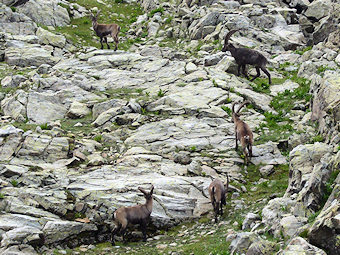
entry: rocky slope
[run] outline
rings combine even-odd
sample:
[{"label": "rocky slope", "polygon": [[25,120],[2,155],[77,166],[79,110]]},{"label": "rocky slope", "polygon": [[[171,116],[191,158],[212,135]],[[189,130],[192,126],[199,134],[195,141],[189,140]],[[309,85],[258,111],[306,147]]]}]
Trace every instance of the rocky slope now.
[{"label": "rocky slope", "polygon": [[[98,254],[117,253],[221,254],[298,254],[338,254],[340,226],[339,176],[340,56],[339,2],[318,0],[278,1],[267,0],[217,1],[159,1],[155,0],[133,1],[99,1],[31,0],[27,1],[3,0],[0,4],[0,69],[0,228],[0,254],[40,254],[67,253],[65,249],[79,247],[70,253]],[[124,245],[120,248],[106,246],[102,249],[93,245],[108,241],[114,212],[118,207],[142,203],[144,199],[136,187],[148,188],[155,185],[150,244]],[[273,85],[269,86],[265,75],[253,83],[235,75],[236,66],[230,53],[221,53],[224,35],[231,29],[241,29],[230,39],[235,45],[257,49],[268,58]],[[125,27],[122,22],[121,47],[130,50],[101,50],[87,45],[99,45],[86,15],[99,9],[118,22],[130,18],[133,23]],[[254,130],[255,142],[250,166],[246,167],[240,151],[235,151],[234,128],[230,115],[231,104],[248,99],[252,104],[242,112],[241,117]],[[213,178],[226,179],[227,174],[232,180],[225,215],[217,226],[210,222],[212,208],[208,199],[207,188]],[[135,13],[112,15],[107,13],[116,8],[127,9],[132,7]],[[179,230],[163,231],[184,221],[196,222]],[[146,14],[139,15],[139,4]],[[206,248],[193,246],[203,242]],[[256,71],[249,66],[249,72],[254,75]],[[74,33],[84,28],[86,33]]]}]

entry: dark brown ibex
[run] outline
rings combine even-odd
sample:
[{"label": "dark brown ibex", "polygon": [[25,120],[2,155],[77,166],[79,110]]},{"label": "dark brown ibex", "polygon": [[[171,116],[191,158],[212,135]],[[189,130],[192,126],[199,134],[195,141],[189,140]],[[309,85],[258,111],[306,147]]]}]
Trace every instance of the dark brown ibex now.
[{"label": "dark brown ibex", "polygon": [[115,52],[118,48],[119,40],[118,35],[120,31],[120,26],[114,23],[110,24],[99,24],[97,21],[98,16],[100,13],[100,11],[99,10],[95,17],[92,13],[91,15],[92,23],[93,28],[96,33],[96,35],[100,38],[101,48],[102,50],[103,48],[103,44],[102,42],[104,38],[104,42],[107,44],[107,48],[110,49],[110,47],[107,41],[107,36],[111,36],[114,40],[115,44]]},{"label": "dark brown ibex", "polygon": [[125,232],[127,227],[129,223],[132,224],[139,224],[141,228],[143,235],[143,240],[146,241],[146,229],[148,221],[149,221],[152,210],[153,204],[153,196],[152,198],[154,188],[152,185],[150,192],[147,192],[143,189],[139,187],[138,189],[142,192],[146,200],[146,203],[141,205],[137,205],[129,207],[122,207],[118,209],[114,212],[114,220],[116,227],[112,232],[111,239],[112,245],[116,245],[115,244],[114,236],[120,232],[123,237],[123,241],[125,241]]},{"label": "dark brown ibex", "polygon": [[232,56],[233,56],[238,66],[238,76],[240,76],[240,69],[242,66],[242,73],[247,77],[245,78],[249,79],[249,77],[245,69],[246,69],[246,65],[249,64],[255,66],[257,73],[257,75],[252,78],[251,81],[255,79],[260,76],[260,69],[267,75],[269,80],[269,84],[271,84],[271,78],[270,74],[266,68],[265,67],[268,61],[267,60],[262,54],[254,50],[246,48],[237,48],[230,43],[228,42],[232,34],[233,34],[239,30],[231,30],[225,37],[225,41],[224,46],[222,50],[223,52],[230,51]]},{"label": "dark brown ibex", "polygon": [[234,108],[236,103],[233,103],[232,108],[232,119],[234,123],[235,127],[235,138],[236,144],[235,148],[237,151],[238,147],[238,140],[239,140],[243,149],[243,153],[245,158],[245,162],[247,165],[249,161],[252,156],[253,135],[253,134],[248,125],[243,121],[240,118],[239,112],[243,106],[249,103],[249,101],[245,101],[240,105],[239,109],[235,112]]},{"label": "dark brown ibex", "polygon": [[226,205],[226,194],[228,190],[229,182],[229,178],[227,174],[227,183],[224,184],[221,180],[217,179],[216,179],[210,184],[208,189],[210,197],[211,202],[214,210],[215,222],[216,224],[217,222],[217,216],[218,214],[223,215],[223,205]]}]

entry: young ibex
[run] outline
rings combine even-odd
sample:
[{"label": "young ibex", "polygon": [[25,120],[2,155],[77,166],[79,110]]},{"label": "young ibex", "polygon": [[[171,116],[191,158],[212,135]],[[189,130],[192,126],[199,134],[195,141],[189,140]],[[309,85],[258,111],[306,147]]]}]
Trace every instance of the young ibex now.
[{"label": "young ibex", "polygon": [[228,190],[229,182],[229,178],[227,174],[227,183],[223,184],[221,180],[217,179],[216,179],[210,184],[208,189],[210,197],[211,202],[214,210],[215,222],[216,224],[217,222],[217,216],[218,214],[223,215],[223,205],[226,205],[226,194]]},{"label": "young ibex", "polygon": [[247,64],[249,64],[255,66],[257,73],[257,75],[253,77],[252,81],[258,77],[260,76],[260,69],[268,76],[269,80],[269,84],[271,84],[271,78],[270,74],[265,67],[268,61],[267,60],[262,54],[254,50],[246,48],[238,48],[234,47],[231,43],[228,42],[232,34],[233,34],[239,30],[232,30],[226,35],[225,39],[225,43],[224,46],[222,50],[223,52],[230,51],[232,56],[233,56],[238,66],[238,77],[240,74],[240,69],[242,66],[242,71],[248,80],[249,79],[248,75],[245,69]]},{"label": "young ibex", "polygon": [[115,243],[114,236],[120,231],[124,242],[125,240],[125,233],[128,223],[135,224],[139,224],[141,228],[143,235],[143,240],[146,241],[146,227],[151,215],[153,204],[153,196],[152,198],[154,188],[152,185],[150,192],[147,192],[143,189],[139,187],[138,189],[143,193],[147,203],[141,205],[137,205],[129,207],[122,207],[116,210],[114,214],[114,220],[117,227],[112,231],[111,240],[113,246]]},{"label": "young ibex", "polygon": [[243,121],[240,118],[239,112],[243,106],[249,103],[247,100],[240,105],[239,109],[235,112],[234,107],[235,109],[235,103],[233,103],[232,108],[232,119],[234,123],[235,127],[235,138],[236,144],[235,148],[237,151],[238,147],[238,140],[239,140],[243,149],[243,153],[245,157],[245,163],[248,164],[248,162],[252,156],[253,135],[253,134],[248,125]]},{"label": "young ibex", "polygon": [[91,15],[92,23],[93,28],[96,33],[96,35],[100,38],[101,48],[102,50],[103,48],[103,44],[102,42],[104,38],[104,42],[107,44],[107,48],[110,49],[110,47],[107,41],[107,36],[111,36],[114,40],[115,44],[115,51],[117,50],[119,41],[118,36],[118,35],[120,31],[120,26],[114,23],[110,24],[99,24],[97,21],[98,16],[100,13],[100,11],[99,10],[95,17],[92,13]]}]

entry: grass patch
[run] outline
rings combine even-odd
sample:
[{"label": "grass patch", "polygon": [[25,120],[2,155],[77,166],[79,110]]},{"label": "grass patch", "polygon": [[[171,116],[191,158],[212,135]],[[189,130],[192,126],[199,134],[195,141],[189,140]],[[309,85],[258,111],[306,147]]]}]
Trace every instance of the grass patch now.
[{"label": "grass patch", "polygon": [[306,52],[311,50],[312,48],[312,46],[308,46],[303,49],[299,50],[295,50],[294,53],[301,55],[302,55]]},{"label": "grass patch", "polygon": [[20,183],[16,180],[11,180],[10,183],[11,183],[13,187],[17,187],[19,184]]},{"label": "grass patch", "polygon": [[317,135],[315,136],[311,139],[312,143],[321,142],[325,141],[324,140],[324,137],[321,135]]},{"label": "grass patch", "polygon": [[229,116],[232,116],[232,111],[229,107],[225,106],[221,106],[221,109],[225,111]]},{"label": "grass patch", "polygon": [[95,141],[99,143],[101,143],[102,139],[102,135],[96,135],[94,138]]},{"label": "grass patch", "polygon": [[321,210],[318,211],[308,217],[308,223],[313,223],[319,214],[320,214]]},{"label": "grass patch", "polygon": [[[79,119],[65,119],[61,120],[61,128],[66,131],[76,135],[77,137],[77,134],[82,133],[88,134],[89,133],[93,130],[93,126],[91,125],[92,121],[92,114],[91,114]],[[74,125],[81,122],[82,126],[76,126]]]},{"label": "grass patch", "polygon": [[0,199],[4,199],[5,195],[2,193],[0,193]]},{"label": "grass patch", "polygon": [[164,12],[164,8],[162,7],[157,8],[152,10],[148,13],[148,17],[152,17],[155,15],[153,14],[159,13],[163,14]]}]

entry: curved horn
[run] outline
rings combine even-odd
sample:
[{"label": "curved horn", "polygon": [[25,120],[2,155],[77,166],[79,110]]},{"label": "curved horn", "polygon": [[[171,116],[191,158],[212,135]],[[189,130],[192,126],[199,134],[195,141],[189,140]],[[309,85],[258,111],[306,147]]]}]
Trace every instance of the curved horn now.
[{"label": "curved horn", "polygon": [[95,18],[96,16],[96,20],[101,12],[101,10],[99,10],[96,15]]},{"label": "curved horn", "polygon": [[244,105],[249,104],[249,101],[247,100],[242,103],[237,111],[238,114],[239,112]]},{"label": "curved horn", "polygon": [[138,188],[143,194],[147,194],[147,193],[143,188],[139,187]]},{"label": "curved horn", "polygon": [[236,102],[235,101],[232,105],[232,113],[235,113],[235,110],[234,110]]},{"label": "curved horn", "polygon": [[225,44],[228,44],[229,38],[230,40],[231,35],[240,30],[238,28],[237,30],[233,30],[229,31],[225,37]]}]

